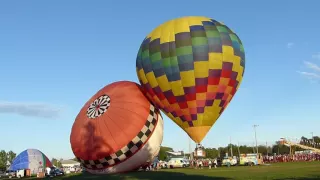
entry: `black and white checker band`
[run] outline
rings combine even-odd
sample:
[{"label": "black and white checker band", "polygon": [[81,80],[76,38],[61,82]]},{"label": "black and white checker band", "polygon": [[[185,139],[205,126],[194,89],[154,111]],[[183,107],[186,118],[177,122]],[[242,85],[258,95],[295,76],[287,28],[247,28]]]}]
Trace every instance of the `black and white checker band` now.
[{"label": "black and white checker band", "polygon": [[106,168],[110,166],[112,166],[121,162],[135,154],[147,141],[150,136],[154,130],[158,120],[157,114],[159,113],[151,103],[150,105],[150,110],[146,123],[136,137],[120,150],[108,156],[98,160],[83,160],[79,158],[78,159],[82,165],[86,168],[93,169],[99,169]]}]

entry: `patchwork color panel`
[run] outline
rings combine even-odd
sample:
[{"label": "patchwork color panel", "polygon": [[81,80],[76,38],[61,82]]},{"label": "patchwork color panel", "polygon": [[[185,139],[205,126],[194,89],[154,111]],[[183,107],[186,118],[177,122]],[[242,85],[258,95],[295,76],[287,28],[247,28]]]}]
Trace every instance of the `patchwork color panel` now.
[{"label": "patchwork color panel", "polygon": [[178,125],[183,128],[203,126],[212,126],[231,101],[240,85],[245,69],[245,52],[241,41],[237,35],[225,25],[212,19],[204,17],[184,17],[169,21],[161,25],[154,30],[145,38],[140,47],[136,60],[136,68],[139,80],[149,99]]}]

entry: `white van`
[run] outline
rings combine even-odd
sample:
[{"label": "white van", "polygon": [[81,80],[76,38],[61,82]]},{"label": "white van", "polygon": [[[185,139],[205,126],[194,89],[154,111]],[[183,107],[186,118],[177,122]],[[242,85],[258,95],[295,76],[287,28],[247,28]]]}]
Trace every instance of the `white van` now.
[{"label": "white van", "polygon": [[184,167],[182,168],[187,167],[187,165],[184,158],[173,158],[171,159],[170,159],[168,163],[168,167],[171,168]]}]

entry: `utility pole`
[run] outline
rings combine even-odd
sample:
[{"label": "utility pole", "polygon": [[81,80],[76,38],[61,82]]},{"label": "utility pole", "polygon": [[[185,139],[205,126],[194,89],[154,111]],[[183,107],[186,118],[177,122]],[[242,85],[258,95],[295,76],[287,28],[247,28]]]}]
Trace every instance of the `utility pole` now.
[{"label": "utility pole", "polygon": [[268,149],[267,140],[266,142],[266,151],[268,157]]},{"label": "utility pole", "polygon": [[231,137],[230,138],[230,149],[231,153],[230,151],[231,157],[233,157],[233,152],[232,148]]},{"label": "utility pole", "polygon": [[313,147],[315,148],[314,138],[313,133],[314,132],[311,132],[313,143]]},{"label": "utility pole", "polygon": [[257,138],[256,131],[256,127],[260,126],[258,125],[253,125],[255,133],[256,149],[256,151],[258,155],[258,151]]}]

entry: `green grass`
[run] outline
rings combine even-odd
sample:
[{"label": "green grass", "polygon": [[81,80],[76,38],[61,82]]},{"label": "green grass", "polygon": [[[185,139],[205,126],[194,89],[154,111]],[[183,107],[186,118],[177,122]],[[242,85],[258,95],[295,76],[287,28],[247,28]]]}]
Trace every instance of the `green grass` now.
[{"label": "green grass", "polygon": [[228,180],[235,180],[242,179],[240,180],[260,179],[287,180],[291,179],[308,180],[320,179],[320,161],[316,162],[305,162],[283,163],[272,164],[268,166],[261,166],[245,167],[241,166],[237,167],[232,167],[228,168],[224,167],[215,169],[194,169],[190,168],[180,169],[167,169],[156,172],[135,172],[126,174],[114,175],[102,175],[102,176],[86,174],[79,174],[69,175],[64,177],[56,178],[57,179],[91,179],[126,180],[149,180],[153,179],[158,180],[167,180],[171,179],[180,180],[209,180],[213,179]]}]

